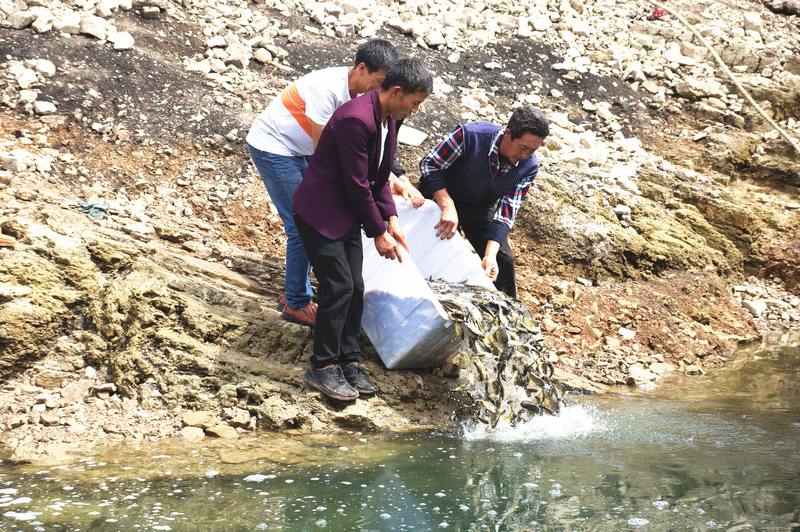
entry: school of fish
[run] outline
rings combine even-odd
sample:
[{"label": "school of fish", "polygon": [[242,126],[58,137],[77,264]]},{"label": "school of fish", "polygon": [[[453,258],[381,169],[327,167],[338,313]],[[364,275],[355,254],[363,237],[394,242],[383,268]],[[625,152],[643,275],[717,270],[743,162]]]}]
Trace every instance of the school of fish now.
[{"label": "school of fish", "polygon": [[563,388],[553,377],[554,369],[544,350],[544,339],[540,328],[525,305],[502,292],[465,284],[433,280],[428,283],[455,325],[456,333],[465,340],[465,347],[459,355],[461,367],[465,370],[466,380],[457,390],[468,393],[474,401],[477,421],[494,428],[501,420],[513,426],[536,415],[557,413],[562,403]]}]

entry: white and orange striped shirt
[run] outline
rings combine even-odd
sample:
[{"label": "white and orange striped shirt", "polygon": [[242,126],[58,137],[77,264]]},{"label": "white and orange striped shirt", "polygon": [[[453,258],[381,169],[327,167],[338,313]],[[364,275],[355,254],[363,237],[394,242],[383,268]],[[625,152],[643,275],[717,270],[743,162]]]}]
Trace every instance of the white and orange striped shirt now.
[{"label": "white and orange striped shirt", "polygon": [[246,140],[254,148],[277,155],[292,156],[308,156],[312,155],[311,121],[324,126],[335,110],[350,99],[348,80],[349,67],[333,67],[312,72],[299,78],[284,89],[256,119],[249,130]]}]

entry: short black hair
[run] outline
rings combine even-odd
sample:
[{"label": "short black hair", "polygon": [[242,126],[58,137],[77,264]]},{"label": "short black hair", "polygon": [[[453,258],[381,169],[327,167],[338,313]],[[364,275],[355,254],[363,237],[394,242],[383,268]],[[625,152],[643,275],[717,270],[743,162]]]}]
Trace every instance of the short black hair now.
[{"label": "short black hair", "polygon": [[397,61],[387,72],[381,86],[381,90],[387,90],[394,86],[399,86],[405,93],[424,92],[430,95],[433,91],[433,77],[420,59],[412,58],[402,58]]},{"label": "short black hair", "polygon": [[512,139],[520,138],[524,133],[529,133],[544,139],[549,133],[549,127],[547,118],[542,111],[526,106],[522,106],[517,108],[513,111],[508,123],[507,129],[511,132]]},{"label": "short black hair", "polygon": [[388,70],[398,59],[398,55],[395,46],[386,40],[380,39],[372,39],[360,45],[357,49],[355,59],[355,67],[364,62],[369,73],[382,69]]}]

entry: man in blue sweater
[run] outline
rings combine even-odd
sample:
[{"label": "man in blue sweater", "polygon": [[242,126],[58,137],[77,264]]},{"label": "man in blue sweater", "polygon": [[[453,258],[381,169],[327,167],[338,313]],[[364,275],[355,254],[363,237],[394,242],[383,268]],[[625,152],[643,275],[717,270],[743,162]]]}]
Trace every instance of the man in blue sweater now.
[{"label": "man in blue sweater", "polygon": [[441,209],[441,217],[434,230],[440,239],[451,238],[459,227],[482,259],[483,268],[496,287],[512,297],[517,297],[513,254],[508,242],[508,234],[538,171],[538,161],[534,153],[549,133],[548,121],[541,111],[528,107],[521,107],[514,110],[506,127],[482,121],[459,125],[420,161],[421,177],[419,187],[425,197],[436,201]]}]

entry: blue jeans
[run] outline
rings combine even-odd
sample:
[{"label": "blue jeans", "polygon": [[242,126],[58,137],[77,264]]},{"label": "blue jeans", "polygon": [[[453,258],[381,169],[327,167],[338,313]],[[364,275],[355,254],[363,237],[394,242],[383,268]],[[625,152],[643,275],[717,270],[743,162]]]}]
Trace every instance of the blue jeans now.
[{"label": "blue jeans", "polygon": [[248,145],[252,159],[282,220],[287,238],[285,284],[284,284],[287,303],[293,309],[301,309],[312,299],[312,291],[309,278],[310,262],[293,220],[292,198],[302,179],[303,174],[308,166],[307,157],[282,156],[262,151]]}]

